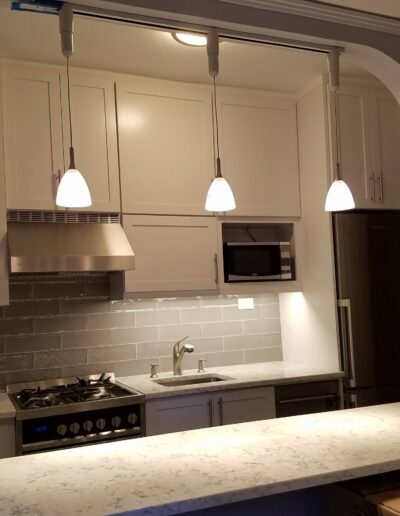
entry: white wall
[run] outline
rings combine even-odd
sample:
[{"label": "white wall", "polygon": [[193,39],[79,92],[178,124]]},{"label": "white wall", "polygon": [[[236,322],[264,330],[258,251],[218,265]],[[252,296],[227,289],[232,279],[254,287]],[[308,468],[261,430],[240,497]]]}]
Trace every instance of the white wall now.
[{"label": "white wall", "polygon": [[0,306],[9,304],[8,270],[8,261],[7,238],[6,215],[5,192],[4,158],[3,138],[2,105],[1,73],[1,69],[0,68]]},{"label": "white wall", "polygon": [[325,197],[328,188],[329,154],[327,144],[327,124],[325,124],[325,106],[324,87],[322,82],[301,96],[298,101],[298,128],[300,179],[302,214],[302,253],[304,257],[302,265],[303,292],[280,294],[281,328],[284,360],[304,363],[317,367],[338,368],[338,354],[333,253],[332,247],[330,217],[324,210]]}]

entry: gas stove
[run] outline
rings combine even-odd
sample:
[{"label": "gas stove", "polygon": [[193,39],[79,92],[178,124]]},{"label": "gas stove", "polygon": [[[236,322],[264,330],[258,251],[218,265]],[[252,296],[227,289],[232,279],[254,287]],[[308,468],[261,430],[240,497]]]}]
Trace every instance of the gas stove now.
[{"label": "gas stove", "polygon": [[113,373],[104,373],[99,375],[7,385],[7,391],[17,410],[16,444],[18,454],[23,454],[63,447],[133,437],[144,436],[144,395],[117,383]]}]

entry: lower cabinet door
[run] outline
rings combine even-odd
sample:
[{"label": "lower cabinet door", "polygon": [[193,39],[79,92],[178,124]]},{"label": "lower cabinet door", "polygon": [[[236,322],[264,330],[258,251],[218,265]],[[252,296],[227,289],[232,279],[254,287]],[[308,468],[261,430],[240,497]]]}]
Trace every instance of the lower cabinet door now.
[{"label": "lower cabinet door", "polygon": [[15,440],[16,440],[15,433],[15,421],[14,417],[9,419],[0,419],[0,458],[12,457],[16,455]]},{"label": "lower cabinet door", "polygon": [[221,425],[232,424],[275,418],[275,405],[274,388],[272,387],[258,387],[225,391],[218,392],[214,393],[214,404],[216,415],[216,422]]},{"label": "lower cabinet door", "polygon": [[146,434],[147,436],[208,427],[213,426],[213,417],[212,394],[198,394],[194,395],[177,396],[146,401]]}]

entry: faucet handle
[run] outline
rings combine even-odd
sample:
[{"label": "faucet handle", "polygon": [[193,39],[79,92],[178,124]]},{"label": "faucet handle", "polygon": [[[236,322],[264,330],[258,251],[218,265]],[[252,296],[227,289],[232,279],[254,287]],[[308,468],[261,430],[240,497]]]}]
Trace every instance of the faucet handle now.
[{"label": "faucet handle", "polygon": [[151,363],[151,371],[150,378],[157,378],[158,376],[158,374],[157,373],[160,366],[158,364],[152,363]]},{"label": "faucet handle", "polygon": [[199,358],[201,359],[198,359],[198,368],[197,372],[200,373],[206,372],[205,371],[205,367],[204,365],[206,361],[207,360],[203,358]]}]

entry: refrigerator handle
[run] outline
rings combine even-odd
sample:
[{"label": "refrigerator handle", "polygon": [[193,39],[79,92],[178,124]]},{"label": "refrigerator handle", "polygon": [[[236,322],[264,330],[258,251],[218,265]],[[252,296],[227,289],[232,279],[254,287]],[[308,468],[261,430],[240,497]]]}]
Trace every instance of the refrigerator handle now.
[{"label": "refrigerator handle", "polygon": [[353,342],[352,317],[351,306],[351,299],[338,299],[337,304],[339,308],[339,319],[342,330],[341,340],[341,344],[343,359],[343,365],[349,387],[354,387],[355,385],[354,351]]}]

